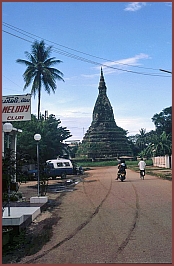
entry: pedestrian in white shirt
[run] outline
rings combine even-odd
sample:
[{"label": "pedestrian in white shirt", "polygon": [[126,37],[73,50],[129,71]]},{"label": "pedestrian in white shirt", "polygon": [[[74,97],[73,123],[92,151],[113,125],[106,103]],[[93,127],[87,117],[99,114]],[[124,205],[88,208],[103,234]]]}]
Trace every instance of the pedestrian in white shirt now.
[{"label": "pedestrian in white shirt", "polygon": [[[140,170],[140,178],[143,176],[144,177],[145,176],[145,167],[146,167],[146,163],[144,162],[143,158],[141,158],[141,160],[139,161],[138,166],[139,166],[139,170]],[[143,179],[144,179],[144,178]]]}]

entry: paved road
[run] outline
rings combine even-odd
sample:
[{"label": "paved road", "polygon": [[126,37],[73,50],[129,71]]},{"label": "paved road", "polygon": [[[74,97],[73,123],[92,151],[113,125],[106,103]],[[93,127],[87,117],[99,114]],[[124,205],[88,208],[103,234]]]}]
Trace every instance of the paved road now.
[{"label": "paved road", "polygon": [[77,185],[75,191],[67,193],[61,204],[54,213],[55,216],[56,212],[62,218],[54,228],[54,236],[38,253],[33,256],[24,258],[20,263],[44,264],[67,264],[110,263],[172,263],[172,182],[152,176],[146,175],[145,180],[141,180],[138,173],[127,169],[127,179],[123,182],[115,180],[116,174],[116,167],[105,167],[93,169],[89,171],[89,176],[82,182]]}]

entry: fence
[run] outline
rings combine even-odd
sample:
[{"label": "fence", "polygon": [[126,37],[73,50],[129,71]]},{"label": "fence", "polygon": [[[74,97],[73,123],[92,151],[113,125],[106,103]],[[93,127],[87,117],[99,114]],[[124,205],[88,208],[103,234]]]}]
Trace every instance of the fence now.
[{"label": "fence", "polygon": [[163,156],[152,157],[153,165],[154,166],[166,168],[172,168],[172,154],[171,156],[167,155]]}]

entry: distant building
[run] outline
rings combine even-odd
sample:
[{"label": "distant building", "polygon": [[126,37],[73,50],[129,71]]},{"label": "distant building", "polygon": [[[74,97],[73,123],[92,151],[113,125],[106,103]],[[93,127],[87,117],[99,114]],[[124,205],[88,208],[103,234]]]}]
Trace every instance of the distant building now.
[{"label": "distant building", "polygon": [[78,146],[80,142],[80,140],[65,140],[64,143],[68,145],[70,147]]},{"label": "distant building", "polygon": [[102,158],[126,156],[132,156],[132,152],[127,139],[126,135],[126,131],[120,127],[118,127],[116,123],[114,118],[113,109],[107,96],[106,91],[107,89],[105,83],[102,68],[101,73],[99,85],[98,90],[99,88],[99,93],[94,107],[93,114],[93,119],[91,125],[87,131],[83,139],[81,144],[80,144],[77,152],[77,156],[84,156],[88,158]]}]

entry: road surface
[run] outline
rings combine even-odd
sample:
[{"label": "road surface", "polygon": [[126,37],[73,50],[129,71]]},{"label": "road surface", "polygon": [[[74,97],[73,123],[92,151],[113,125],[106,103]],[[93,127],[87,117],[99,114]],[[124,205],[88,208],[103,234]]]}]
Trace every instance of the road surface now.
[{"label": "road surface", "polygon": [[102,167],[100,168],[95,168],[89,171],[89,176],[77,185],[75,191],[69,192],[63,197],[62,204],[54,211],[54,215],[59,215],[61,218],[57,224],[53,229],[53,237],[39,252],[34,255],[23,258],[20,263],[43,264],[64,264],[127,263],[172,263],[172,182],[148,175],[145,176],[145,180],[141,180],[139,174],[127,169],[127,179],[123,182],[115,180],[117,167]]}]

